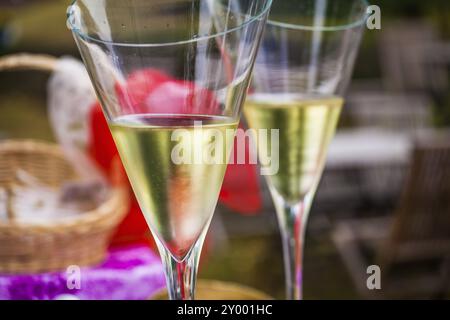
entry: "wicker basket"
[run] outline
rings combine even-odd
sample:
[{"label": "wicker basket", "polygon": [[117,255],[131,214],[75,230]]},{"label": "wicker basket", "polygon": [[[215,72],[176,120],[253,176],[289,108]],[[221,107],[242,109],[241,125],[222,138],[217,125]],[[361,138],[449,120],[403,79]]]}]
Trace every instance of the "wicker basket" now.
[{"label": "wicker basket", "polygon": [[[111,193],[107,201],[93,211],[83,213],[76,217],[64,219],[60,222],[46,225],[20,224],[14,221],[0,222],[0,273],[23,273],[51,271],[64,269],[71,265],[93,265],[103,260],[112,234],[125,215],[128,204],[128,193],[126,189],[116,188]],[[65,159],[59,147],[54,145],[29,141],[12,141],[0,143],[0,188],[10,185],[17,169],[23,169],[37,178],[43,183],[53,186],[58,186],[69,178],[75,178],[75,174],[69,163]]]},{"label": "wicker basket", "polygon": [[[0,220],[0,273],[27,273],[63,270],[71,265],[87,266],[101,262],[105,257],[111,236],[127,212],[129,197],[127,188],[114,188],[106,201],[94,210],[47,225],[20,224],[12,219],[6,222]],[[64,181],[76,179],[76,174],[71,165],[67,162],[61,149],[56,145],[31,141],[8,141],[0,143],[0,187],[7,188],[11,184],[16,172],[19,168],[34,176],[42,183],[52,186],[61,186]],[[30,69],[51,71],[55,64],[55,58],[47,56],[21,55],[0,58],[0,70],[11,69]]]}]

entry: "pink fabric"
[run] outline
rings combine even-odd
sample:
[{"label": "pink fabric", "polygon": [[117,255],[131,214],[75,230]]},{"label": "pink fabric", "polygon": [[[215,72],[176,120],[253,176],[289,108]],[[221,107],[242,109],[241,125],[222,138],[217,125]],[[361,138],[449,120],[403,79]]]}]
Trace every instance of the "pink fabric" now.
[{"label": "pink fabric", "polygon": [[[49,300],[57,298],[61,295],[72,295],[80,299],[93,300],[137,300],[146,299],[156,292],[164,288],[165,282],[162,265],[158,257],[146,246],[134,246],[123,248],[111,249],[105,262],[98,266],[82,268],[80,269],[79,278],[75,273],[67,271],[41,274],[19,275],[0,275],[0,300]],[[79,284],[79,289],[75,288]]]}]

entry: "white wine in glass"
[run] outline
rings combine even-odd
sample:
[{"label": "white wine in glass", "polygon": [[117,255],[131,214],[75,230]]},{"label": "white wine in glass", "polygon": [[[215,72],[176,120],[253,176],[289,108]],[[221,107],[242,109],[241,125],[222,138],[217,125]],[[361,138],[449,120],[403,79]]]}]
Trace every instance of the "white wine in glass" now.
[{"label": "white wine in glass", "polygon": [[[182,261],[204,231],[212,218],[224,176],[237,124],[232,118],[213,116],[166,115],[162,117],[153,115],[123,116],[113,120],[110,127],[127,173],[143,213],[153,233],[178,261]],[[217,158],[212,153],[219,154]],[[222,138],[215,139],[218,135]]]},{"label": "white wine in glass", "polygon": [[[304,198],[318,183],[326,157],[329,144],[334,135],[343,103],[343,99],[336,97],[308,97],[296,96],[260,95],[256,94],[247,99],[244,109],[244,113],[250,127],[254,129],[279,129],[278,151],[280,155],[278,172],[273,175],[268,175],[267,179],[273,193],[277,194],[289,203],[297,203],[299,198]],[[259,150],[265,155],[269,150],[273,150],[270,139],[264,139],[259,142]]]}]

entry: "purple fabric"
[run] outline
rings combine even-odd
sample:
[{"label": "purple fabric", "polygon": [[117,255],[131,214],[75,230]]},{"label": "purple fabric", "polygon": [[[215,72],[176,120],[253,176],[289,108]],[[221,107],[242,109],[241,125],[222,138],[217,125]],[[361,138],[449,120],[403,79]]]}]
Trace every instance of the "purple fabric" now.
[{"label": "purple fabric", "polygon": [[55,299],[62,295],[71,295],[80,299],[88,299],[135,300],[146,299],[165,286],[165,282],[162,265],[158,257],[148,247],[140,246],[111,249],[105,262],[98,266],[81,268],[78,273],[75,267],[75,273],[66,271],[62,272],[28,275],[0,275],[0,300],[26,300],[30,299],[41,300]]}]

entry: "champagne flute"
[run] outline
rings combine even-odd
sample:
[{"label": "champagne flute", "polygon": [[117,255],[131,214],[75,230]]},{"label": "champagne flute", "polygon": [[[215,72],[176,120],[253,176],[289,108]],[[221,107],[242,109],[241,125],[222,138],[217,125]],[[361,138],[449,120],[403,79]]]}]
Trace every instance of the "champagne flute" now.
[{"label": "champagne flute", "polygon": [[236,128],[239,121],[260,40],[272,0],[134,0],[130,1],[116,0],[101,1],[77,0],[68,8],[68,25],[72,32],[86,66],[108,122],[130,182],[162,257],[170,299],[193,299],[198,263],[203,242],[216,206]]},{"label": "champagne flute", "polygon": [[[278,167],[277,171],[265,176],[275,205],[282,238],[287,294],[287,299],[301,299],[303,245],[305,229],[310,208],[325,164],[327,149],[335,131],[344,100],[343,96],[350,79],[355,59],[367,17],[367,2],[363,0],[278,0],[273,3],[255,66],[252,93],[247,99],[243,112],[251,129],[279,129],[277,146],[273,145],[273,139],[259,139],[258,144],[261,165],[269,172]],[[262,158],[275,148],[279,153],[278,164],[264,162]]]}]

